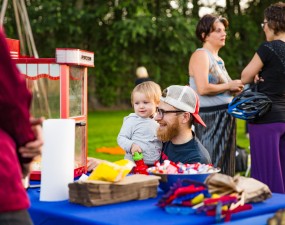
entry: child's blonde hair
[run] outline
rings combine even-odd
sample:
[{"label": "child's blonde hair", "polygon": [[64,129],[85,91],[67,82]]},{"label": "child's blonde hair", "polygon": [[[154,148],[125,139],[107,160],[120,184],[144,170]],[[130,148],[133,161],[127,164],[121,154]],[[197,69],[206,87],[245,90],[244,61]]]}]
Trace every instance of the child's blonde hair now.
[{"label": "child's blonde hair", "polygon": [[148,73],[146,68],[142,66],[143,67],[138,67],[136,70],[136,76],[139,78],[145,78],[149,77]]},{"label": "child's blonde hair", "polygon": [[148,99],[153,99],[156,104],[158,104],[160,100],[161,94],[161,90],[160,86],[156,83],[152,81],[147,81],[137,85],[133,90],[131,96],[131,102],[133,106],[133,97],[135,92],[137,92],[145,94]]}]

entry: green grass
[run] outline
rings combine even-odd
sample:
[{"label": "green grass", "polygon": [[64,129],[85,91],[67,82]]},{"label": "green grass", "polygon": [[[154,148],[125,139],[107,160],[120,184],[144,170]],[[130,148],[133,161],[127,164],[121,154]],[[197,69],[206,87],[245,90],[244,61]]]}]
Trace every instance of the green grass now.
[{"label": "green grass", "polygon": [[[93,157],[104,159],[111,161],[115,161],[123,158],[123,155],[114,155],[96,152],[96,149],[102,147],[117,147],[117,136],[120,130],[123,120],[124,116],[128,115],[128,114],[133,111],[129,110],[123,111],[108,111],[92,112],[88,114],[88,156]],[[237,144],[243,148],[248,149],[249,144],[249,140],[245,137],[245,122],[241,120],[237,120]]]},{"label": "green grass", "polygon": [[132,111],[102,111],[98,112],[93,112],[88,114],[88,156],[97,158],[104,159],[111,161],[115,161],[124,157],[121,155],[114,155],[96,152],[96,149],[102,147],[114,147],[118,146],[117,143],[117,136],[120,130],[124,117],[128,115]]},{"label": "green grass", "polygon": [[238,118],[237,123],[237,145],[238,145],[243,148],[247,150],[248,152],[249,150],[249,140],[246,136],[245,131],[245,124],[246,124],[244,120],[239,120]]}]

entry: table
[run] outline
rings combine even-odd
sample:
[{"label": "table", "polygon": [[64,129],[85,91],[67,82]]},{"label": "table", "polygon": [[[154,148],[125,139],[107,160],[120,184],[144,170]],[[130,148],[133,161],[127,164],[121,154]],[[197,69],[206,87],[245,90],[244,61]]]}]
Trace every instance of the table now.
[{"label": "table", "polygon": [[268,214],[257,216],[246,218],[241,219],[228,222],[229,223],[218,223],[214,225],[267,225],[267,219],[268,219],[274,216],[275,213],[270,213]]},{"label": "table", "polygon": [[[142,200],[132,201],[102,206],[88,207],[71,203],[67,201],[51,202],[39,202],[39,188],[34,189],[29,189],[28,193],[32,205],[29,211],[35,225],[62,225],[66,224],[71,225],[100,225],[128,225],[126,224],[139,225],[143,224],[150,225],[154,224],[171,225],[187,225],[191,224],[200,225],[215,224],[215,218],[206,216],[204,214],[192,215],[172,215],[167,213],[163,210],[155,205],[162,194],[160,191],[157,198]],[[252,217],[249,221],[254,218],[264,214],[274,213],[281,208],[285,208],[285,195],[273,193],[273,197],[261,203],[253,204],[253,209],[232,215],[232,222],[226,224],[234,223],[237,219],[238,224],[254,224],[253,222],[248,223],[247,218]],[[267,224],[265,218],[258,218],[262,220],[265,220],[263,224]],[[245,223],[241,223],[244,219]]]}]

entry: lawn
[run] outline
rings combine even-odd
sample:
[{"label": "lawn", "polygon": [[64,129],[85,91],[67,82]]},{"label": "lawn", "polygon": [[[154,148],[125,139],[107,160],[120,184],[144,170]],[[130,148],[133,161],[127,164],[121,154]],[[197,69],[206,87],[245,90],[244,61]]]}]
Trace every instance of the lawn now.
[{"label": "lawn", "polygon": [[95,157],[108,160],[113,161],[123,158],[123,155],[114,155],[96,152],[96,148],[107,147],[117,147],[117,136],[120,130],[123,120],[124,116],[126,116],[132,111],[101,111],[97,112],[92,112],[88,114],[88,156]]},{"label": "lawn", "polygon": [[[127,115],[132,111],[128,110],[130,111],[124,110],[126,111],[104,111],[92,112],[88,114],[88,156],[95,157],[112,161],[118,160],[123,158],[123,155],[114,155],[103,153],[96,152],[96,149],[104,147],[117,147],[117,136],[120,130],[123,121],[123,117]],[[238,120],[237,125],[237,144],[243,148],[248,149],[249,141],[246,137],[245,132],[245,122],[241,120]]]}]

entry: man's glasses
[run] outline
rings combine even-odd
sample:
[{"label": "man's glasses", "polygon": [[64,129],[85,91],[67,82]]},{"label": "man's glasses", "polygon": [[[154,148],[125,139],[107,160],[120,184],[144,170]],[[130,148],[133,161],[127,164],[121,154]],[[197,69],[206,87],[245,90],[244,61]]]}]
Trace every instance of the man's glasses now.
[{"label": "man's glasses", "polygon": [[262,23],[261,24],[262,29],[264,29],[265,24],[269,22],[266,21]]},{"label": "man's glasses", "polygon": [[169,113],[177,113],[186,112],[182,110],[164,110],[157,107],[156,110],[157,113],[159,117],[161,117],[162,120],[164,116],[164,114]]}]

